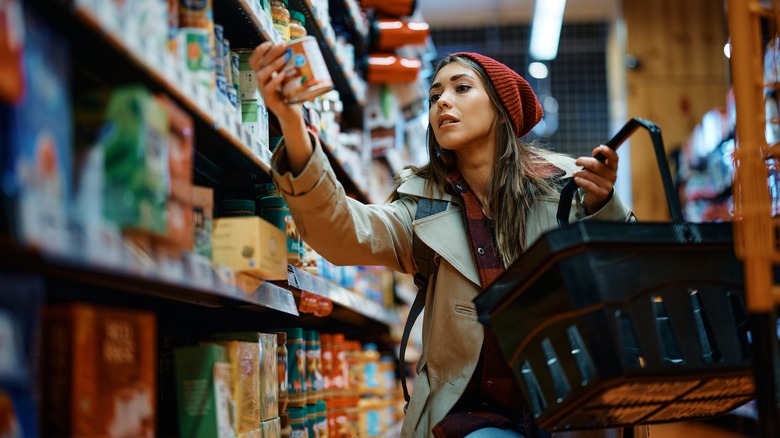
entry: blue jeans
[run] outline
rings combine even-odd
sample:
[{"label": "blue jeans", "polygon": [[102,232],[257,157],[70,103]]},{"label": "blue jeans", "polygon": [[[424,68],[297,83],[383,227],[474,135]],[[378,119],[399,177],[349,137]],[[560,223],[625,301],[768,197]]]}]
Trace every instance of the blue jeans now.
[{"label": "blue jeans", "polygon": [[483,428],[469,434],[464,438],[526,438],[516,431],[496,428]]}]

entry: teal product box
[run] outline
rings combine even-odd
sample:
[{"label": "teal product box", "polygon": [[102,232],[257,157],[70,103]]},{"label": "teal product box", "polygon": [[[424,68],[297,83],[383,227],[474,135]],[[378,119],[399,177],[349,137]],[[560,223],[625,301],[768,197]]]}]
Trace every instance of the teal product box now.
[{"label": "teal product box", "polygon": [[179,428],[179,435],[183,437],[202,438],[227,438],[235,436],[232,415],[233,409],[230,388],[230,366],[227,362],[225,348],[214,344],[206,344],[201,346],[180,348],[174,350]]}]

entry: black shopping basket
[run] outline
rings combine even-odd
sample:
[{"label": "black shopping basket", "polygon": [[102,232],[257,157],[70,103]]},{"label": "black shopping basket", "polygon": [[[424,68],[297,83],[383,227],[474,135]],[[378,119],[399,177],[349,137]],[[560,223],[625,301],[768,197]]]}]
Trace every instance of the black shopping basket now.
[{"label": "black shopping basket", "polygon": [[734,254],[731,223],[684,223],[666,160],[660,129],[647,120],[633,119],[606,145],[615,148],[640,127],[647,128],[652,138],[672,218],[670,223],[581,222],[566,224],[576,186],[571,181],[562,192],[558,213],[559,227],[543,235],[475,301],[482,323],[491,324],[506,358],[540,426],[551,431],[618,427],[712,417],[724,414],[753,398],[755,389],[744,299],[743,267]]}]

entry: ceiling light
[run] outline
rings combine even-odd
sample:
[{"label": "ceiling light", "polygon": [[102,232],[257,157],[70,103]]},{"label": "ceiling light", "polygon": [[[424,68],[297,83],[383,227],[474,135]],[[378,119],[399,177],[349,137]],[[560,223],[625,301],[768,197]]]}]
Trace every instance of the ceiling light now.
[{"label": "ceiling light", "polygon": [[540,62],[533,62],[529,64],[528,69],[529,74],[534,78],[539,79],[544,79],[548,77],[549,72],[548,68],[544,63]]},{"label": "ceiling light", "polygon": [[536,60],[553,60],[557,55],[558,46],[559,42],[566,0],[536,0],[532,24],[532,28],[530,42],[530,57]]}]

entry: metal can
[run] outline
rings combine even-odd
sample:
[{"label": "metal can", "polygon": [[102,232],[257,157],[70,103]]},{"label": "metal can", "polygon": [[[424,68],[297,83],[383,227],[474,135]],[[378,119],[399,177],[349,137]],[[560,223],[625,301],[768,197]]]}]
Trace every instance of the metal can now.
[{"label": "metal can", "polygon": [[282,87],[282,93],[287,103],[300,103],[311,100],[333,89],[333,83],[316,38],[308,36],[287,43],[287,49],[284,53],[286,63],[282,70],[286,75]]}]

